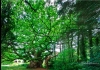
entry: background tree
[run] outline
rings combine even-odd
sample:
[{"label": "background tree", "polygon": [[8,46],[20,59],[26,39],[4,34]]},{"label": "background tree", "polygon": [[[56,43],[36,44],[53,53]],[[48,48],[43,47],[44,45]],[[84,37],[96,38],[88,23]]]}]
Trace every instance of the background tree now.
[{"label": "background tree", "polygon": [[[6,56],[7,56],[5,52],[11,52],[11,47],[10,47],[13,43],[13,42],[15,39],[15,37],[12,31],[11,31],[14,27],[15,26],[13,21],[12,14],[13,16],[12,3],[13,2],[9,1],[5,0],[5,1],[2,0],[1,3],[1,56],[2,58],[6,58]],[[8,58],[8,60],[9,60],[9,59]]]}]

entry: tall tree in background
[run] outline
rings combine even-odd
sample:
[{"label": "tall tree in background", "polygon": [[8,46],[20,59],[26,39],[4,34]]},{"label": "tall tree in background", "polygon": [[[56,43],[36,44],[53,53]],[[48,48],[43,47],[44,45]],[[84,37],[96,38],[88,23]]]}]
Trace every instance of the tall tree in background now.
[{"label": "tall tree in background", "polygon": [[4,55],[5,56],[4,52],[5,52],[10,49],[7,47],[10,46],[15,38],[15,37],[12,32],[11,30],[14,28],[14,25],[12,17],[11,17],[13,14],[12,6],[12,2],[10,1],[4,0],[6,1],[1,0],[1,53],[2,59]]},{"label": "tall tree in background", "polygon": [[[89,48],[90,52],[89,51],[90,54],[90,58],[94,57],[93,56],[93,33],[94,35],[93,30],[95,29],[100,30],[98,29],[98,25],[99,25],[97,21],[99,21],[95,18],[98,18],[100,14],[98,13],[100,12],[99,8],[100,4],[99,5],[100,2],[98,1],[77,1],[76,5],[76,9],[78,13],[79,11],[78,22],[79,27],[83,26],[85,28],[82,28],[87,36],[84,37],[86,40],[86,37],[90,39],[87,39],[89,42],[89,46],[90,50]],[[87,49],[83,49],[81,50],[85,50]],[[99,32],[95,33],[98,34],[98,33]],[[85,47],[84,45],[83,47]]]},{"label": "tall tree in background", "polygon": [[[100,14],[99,15],[100,10],[99,8],[100,4],[99,4],[100,2],[98,1],[87,1],[79,0],[75,1],[75,0],[74,1],[72,0],[64,1],[58,0],[57,4],[58,3],[61,7],[59,11],[58,9],[58,15],[60,15],[60,16],[65,18],[63,19],[68,19],[72,16],[70,15],[77,15],[73,17],[73,18],[77,19],[73,22],[74,21],[69,22],[70,27],[68,28],[68,25],[66,29],[68,29],[69,32],[70,33],[72,33],[71,30],[75,31],[73,32],[77,34],[75,35],[78,36],[77,45],[78,46],[77,49],[77,54],[79,58],[78,57],[78,61],[80,58],[80,60],[84,60],[86,61],[90,53],[90,58],[92,58],[95,51],[92,50],[94,50],[93,46],[95,46],[93,42],[94,33],[96,36],[97,36],[99,32],[100,28],[99,30],[100,21],[99,24],[97,18],[98,18]],[[68,45],[70,41],[72,41],[66,38],[66,40],[68,40]],[[75,23],[73,24],[71,26],[71,23]],[[75,27],[73,29],[73,26],[77,26]],[[96,39],[98,43],[98,41],[100,40]],[[97,30],[95,33],[95,29]],[[65,33],[68,31],[66,30],[67,31],[63,33]],[[71,45],[70,43],[69,47]],[[90,52],[87,51],[89,50]]]}]

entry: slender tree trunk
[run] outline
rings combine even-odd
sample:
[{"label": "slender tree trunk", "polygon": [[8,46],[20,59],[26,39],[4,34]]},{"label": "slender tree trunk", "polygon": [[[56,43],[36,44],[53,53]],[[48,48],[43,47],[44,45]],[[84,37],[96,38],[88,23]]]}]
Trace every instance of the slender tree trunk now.
[{"label": "slender tree trunk", "polygon": [[73,49],[72,51],[73,47],[73,43],[72,45],[73,41],[73,32],[71,36],[72,37],[71,42],[71,59],[72,57],[71,62],[73,61]]},{"label": "slender tree trunk", "polygon": [[60,46],[59,48],[61,53],[62,48],[61,43],[59,44]]},{"label": "slender tree trunk", "polygon": [[99,39],[100,38],[96,37],[96,46],[100,45],[99,44]]},{"label": "slender tree trunk", "polygon": [[78,32],[78,34],[77,45],[77,60],[79,63],[79,38],[80,36]]},{"label": "slender tree trunk", "polygon": [[[54,50],[54,55],[56,55],[56,51],[55,48],[56,48],[54,44],[54,48],[53,52]],[[56,60],[56,57],[53,59]]]},{"label": "slender tree trunk", "polygon": [[90,60],[93,56],[93,52],[92,47],[93,47],[92,36],[92,31],[93,30],[89,29],[89,44],[90,56]]},{"label": "slender tree trunk", "polygon": [[[69,34],[67,35],[68,39],[68,48],[70,51],[70,43]],[[69,56],[68,54],[69,60],[69,62],[71,62],[70,58],[71,56],[70,52],[68,52]]]},{"label": "slender tree trunk", "polygon": [[96,37],[96,42],[95,40],[96,44],[96,50],[98,54],[99,51],[99,39],[100,38]]},{"label": "slender tree trunk", "polygon": [[84,34],[82,32],[81,44],[81,50],[80,48],[81,55],[81,59],[86,61],[87,57],[86,59],[86,53],[85,49],[86,51],[85,46]]}]

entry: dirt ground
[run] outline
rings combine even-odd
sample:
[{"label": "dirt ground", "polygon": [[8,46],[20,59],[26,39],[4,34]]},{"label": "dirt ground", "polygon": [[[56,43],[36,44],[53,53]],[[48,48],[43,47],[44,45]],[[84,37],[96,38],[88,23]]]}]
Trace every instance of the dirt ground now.
[{"label": "dirt ground", "polygon": [[33,70],[47,70],[49,69],[41,68],[37,68],[35,69]]}]

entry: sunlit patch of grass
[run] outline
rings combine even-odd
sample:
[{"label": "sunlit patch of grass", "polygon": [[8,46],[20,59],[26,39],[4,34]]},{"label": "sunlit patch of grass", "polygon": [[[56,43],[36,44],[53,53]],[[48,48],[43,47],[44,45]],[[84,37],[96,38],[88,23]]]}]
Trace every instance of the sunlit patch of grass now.
[{"label": "sunlit patch of grass", "polygon": [[31,70],[26,68],[27,64],[21,64],[23,65],[18,65],[14,66],[16,65],[8,66],[1,66],[1,70]]},{"label": "sunlit patch of grass", "polygon": [[1,65],[1,70],[31,70],[29,69],[26,68],[29,63],[19,63],[7,62],[3,62]]},{"label": "sunlit patch of grass", "polygon": [[10,66],[18,66],[23,64],[25,63],[14,63],[10,64]]},{"label": "sunlit patch of grass", "polygon": [[27,70],[26,67],[22,66],[3,66],[2,65],[1,70]]}]

